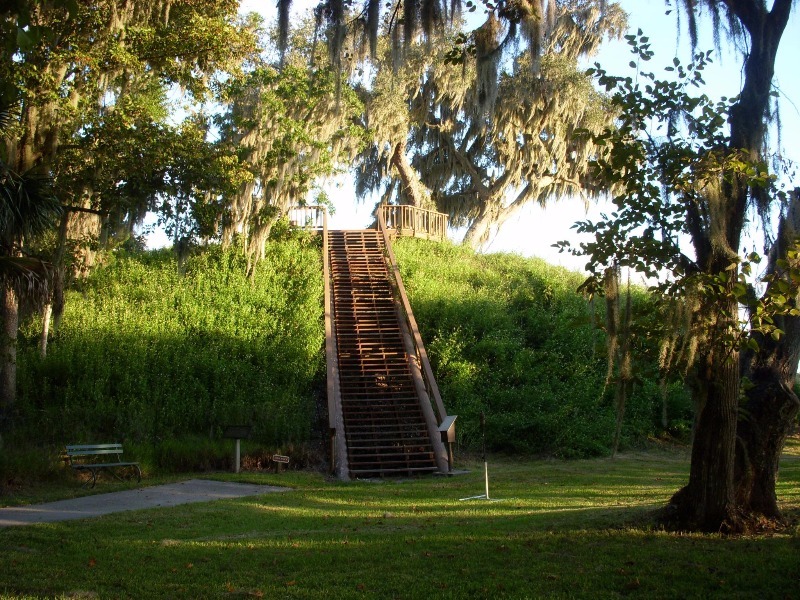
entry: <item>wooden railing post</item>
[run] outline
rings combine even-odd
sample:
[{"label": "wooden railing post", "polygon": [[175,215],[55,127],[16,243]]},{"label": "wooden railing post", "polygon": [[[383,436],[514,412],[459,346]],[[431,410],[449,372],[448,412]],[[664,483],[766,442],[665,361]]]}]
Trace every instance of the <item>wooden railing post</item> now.
[{"label": "wooden railing post", "polygon": [[286,214],[291,225],[301,228],[316,231],[321,231],[326,227],[327,219],[327,207],[323,205],[310,205],[306,206],[294,206],[287,209]]}]

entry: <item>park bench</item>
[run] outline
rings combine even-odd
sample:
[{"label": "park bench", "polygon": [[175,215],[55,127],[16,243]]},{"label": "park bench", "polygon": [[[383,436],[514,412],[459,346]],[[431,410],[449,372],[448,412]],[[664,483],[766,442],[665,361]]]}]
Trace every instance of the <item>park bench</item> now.
[{"label": "park bench", "polygon": [[95,486],[99,471],[106,471],[118,479],[123,480],[114,470],[118,468],[122,469],[129,468],[134,469],[137,476],[137,482],[141,481],[141,470],[138,462],[125,462],[120,459],[123,452],[122,444],[92,444],[66,445],[65,456],[71,467],[77,471],[88,471],[91,476],[91,488]]}]

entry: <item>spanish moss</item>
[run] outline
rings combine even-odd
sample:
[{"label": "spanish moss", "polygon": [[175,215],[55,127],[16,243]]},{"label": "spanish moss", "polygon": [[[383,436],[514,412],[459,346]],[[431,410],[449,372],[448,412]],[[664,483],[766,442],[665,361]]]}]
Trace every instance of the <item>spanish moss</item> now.
[{"label": "spanish moss", "polygon": [[417,17],[419,9],[419,0],[403,0],[403,23],[404,39],[406,44],[410,44],[414,39],[417,29]]},{"label": "spanish moss", "polygon": [[499,21],[491,14],[485,24],[475,32],[475,39],[477,70],[477,109],[481,114],[490,112],[494,107],[497,96],[499,67],[502,54],[499,50],[499,36],[501,27]]}]

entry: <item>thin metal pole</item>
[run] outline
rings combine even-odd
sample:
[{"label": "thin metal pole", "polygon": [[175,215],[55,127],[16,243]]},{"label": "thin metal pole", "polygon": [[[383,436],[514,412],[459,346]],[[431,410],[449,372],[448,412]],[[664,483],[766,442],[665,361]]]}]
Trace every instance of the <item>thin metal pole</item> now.
[{"label": "thin metal pole", "polygon": [[240,473],[240,439],[237,438],[235,441],[235,473]]},{"label": "thin metal pole", "polygon": [[484,464],[485,484],[485,494],[486,500],[490,500],[489,491],[488,466],[488,462],[486,456],[485,424],[485,415],[482,410],[480,414],[480,421],[482,440],[482,456]]}]

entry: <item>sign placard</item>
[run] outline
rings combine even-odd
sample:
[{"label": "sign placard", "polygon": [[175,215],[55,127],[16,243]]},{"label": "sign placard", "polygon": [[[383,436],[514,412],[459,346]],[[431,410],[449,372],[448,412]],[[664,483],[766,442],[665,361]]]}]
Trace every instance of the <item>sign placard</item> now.
[{"label": "sign placard", "polygon": [[229,439],[246,439],[250,438],[252,430],[252,426],[248,425],[228,425],[224,427],[222,437]]},{"label": "sign placard", "polygon": [[277,463],[288,464],[290,460],[288,456],[285,456],[276,454],[272,456],[272,461]]}]

